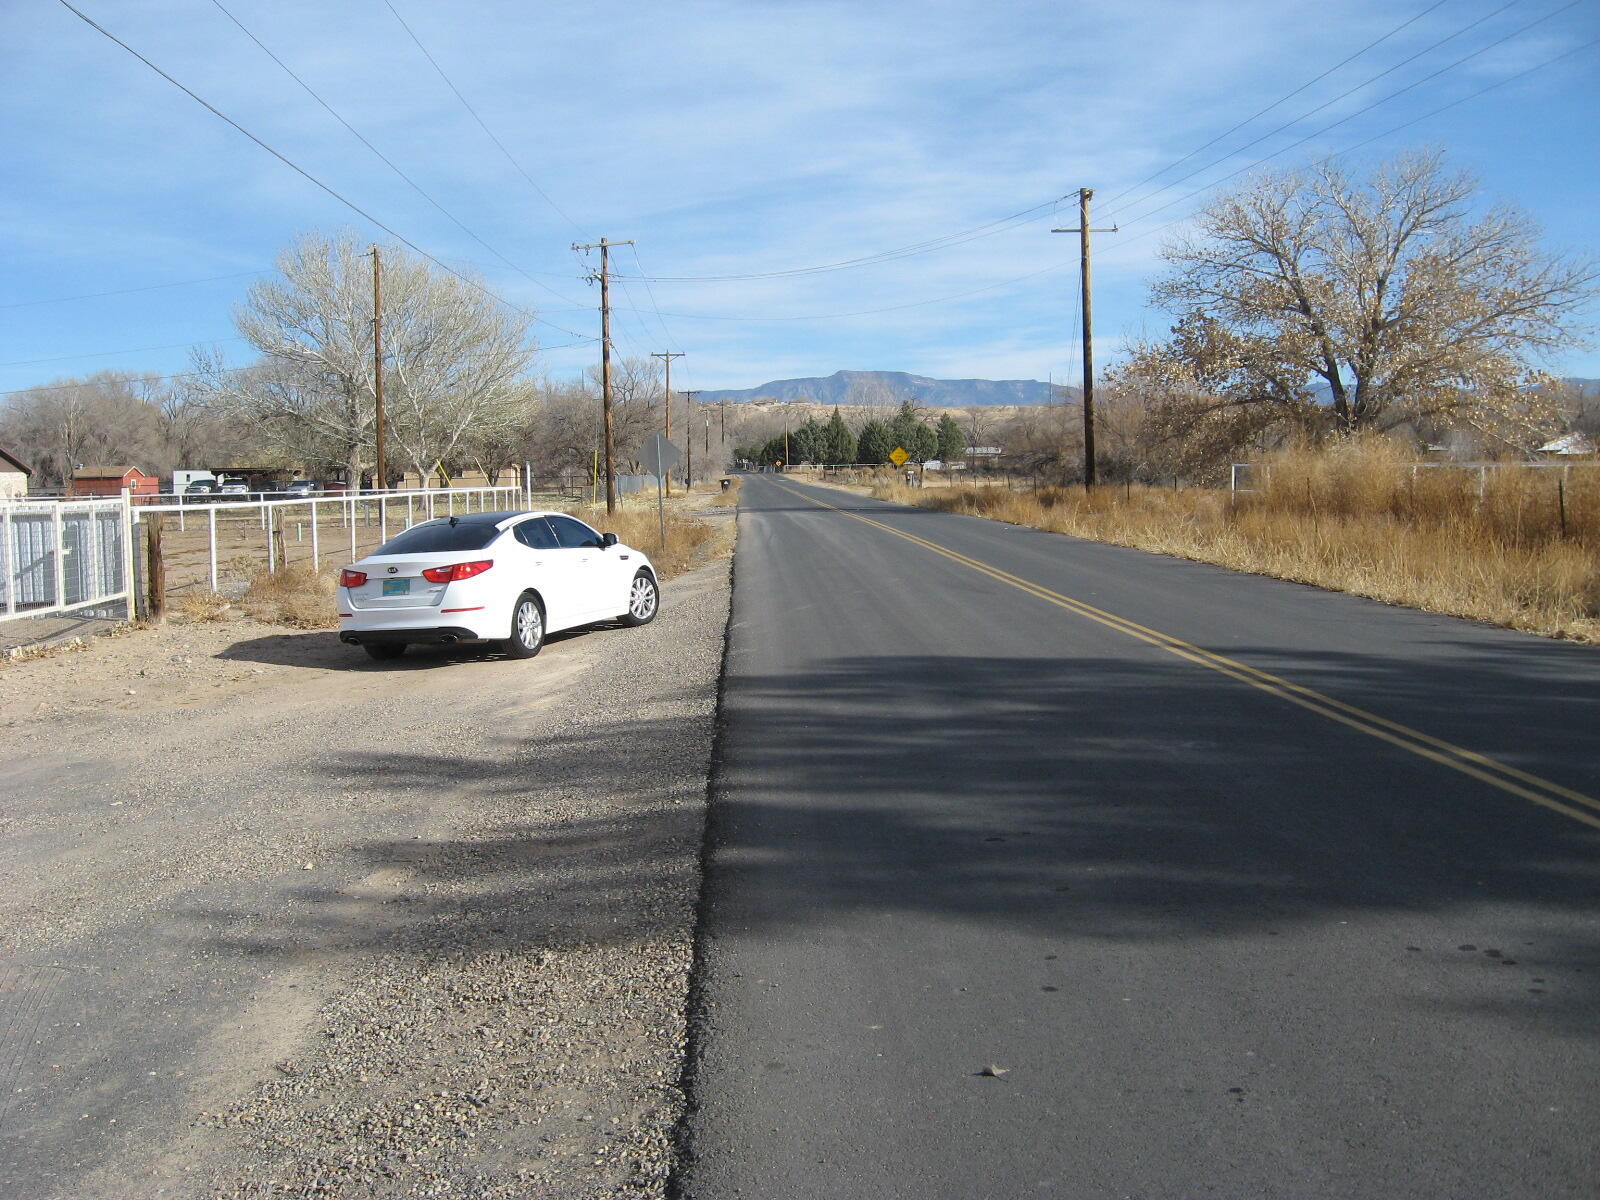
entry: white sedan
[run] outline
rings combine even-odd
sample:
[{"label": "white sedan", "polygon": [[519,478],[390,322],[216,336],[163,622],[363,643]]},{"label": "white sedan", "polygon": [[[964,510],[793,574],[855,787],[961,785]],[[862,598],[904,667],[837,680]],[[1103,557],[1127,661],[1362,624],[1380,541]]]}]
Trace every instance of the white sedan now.
[{"label": "white sedan", "polygon": [[503,641],[512,657],[527,658],[538,654],[548,633],[607,619],[641,626],[654,619],[660,603],[659,581],[646,555],[564,513],[502,511],[433,519],[411,527],[341,573],[337,595],[341,642],[360,646],[376,660],[398,659],[408,645]]}]

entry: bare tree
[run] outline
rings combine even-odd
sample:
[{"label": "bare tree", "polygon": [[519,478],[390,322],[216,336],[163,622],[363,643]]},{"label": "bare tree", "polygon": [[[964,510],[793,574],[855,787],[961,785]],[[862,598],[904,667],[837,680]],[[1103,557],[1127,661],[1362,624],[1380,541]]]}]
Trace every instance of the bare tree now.
[{"label": "bare tree", "polygon": [[1154,299],[1179,318],[1170,342],[1147,349],[1142,374],[1184,376],[1223,405],[1258,408],[1304,424],[1326,406],[1338,431],[1351,432],[1442,413],[1523,445],[1549,432],[1557,417],[1543,393],[1538,360],[1581,343],[1583,314],[1595,299],[1600,267],[1592,260],[1543,253],[1533,221],[1508,204],[1471,212],[1477,186],[1467,174],[1448,171],[1439,152],[1414,152],[1379,166],[1362,182],[1337,163],[1263,176],[1205,206],[1191,232],[1164,247],[1163,256],[1174,270],[1154,286]]},{"label": "bare tree", "polygon": [[[373,301],[371,263],[353,235],[305,234],[277,258],[278,276],[253,284],[235,319],[241,332],[263,356],[256,370],[225,372],[214,356],[198,359],[213,403],[249,419],[287,455],[306,462],[341,466],[354,482],[374,456]],[[421,476],[461,457],[463,440],[476,428],[512,425],[515,421],[516,381],[533,359],[526,314],[508,311],[470,281],[442,273],[396,246],[383,250],[385,394],[389,435],[396,455]]]},{"label": "bare tree", "polygon": [[0,411],[0,440],[35,467],[37,484],[62,487],[79,465],[135,465],[148,472],[167,475],[176,467],[230,461],[252,444],[193,401],[186,393],[155,377],[113,370],[80,379],[62,380],[11,397]]}]

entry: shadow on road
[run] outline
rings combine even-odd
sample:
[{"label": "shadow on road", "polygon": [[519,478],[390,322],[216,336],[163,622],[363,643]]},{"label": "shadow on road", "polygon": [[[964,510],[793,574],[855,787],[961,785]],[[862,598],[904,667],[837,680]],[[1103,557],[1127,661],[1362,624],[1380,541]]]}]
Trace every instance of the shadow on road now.
[{"label": "shadow on road", "polygon": [[[1435,998],[1442,1011],[1455,1004],[1587,1030],[1600,997],[1600,940],[1590,919],[1600,895],[1600,834],[1248,689],[1225,685],[1187,665],[1131,667],[1127,659],[1024,660],[932,656],[841,659],[795,677],[730,679],[729,744],[713,815],[716,893],[744,896],[738,918],[757,930],[847,919],[865,913],[934,914],[1066,938],[1129,942],[1292,934],[1295,926],[1379,914],[1450,918],[1448,943],[1392,946],[1396,955],[1427,954],[1464,973],[1460,992]],[[628,901],[637,882],[682,856],[687,831],[676,800],[651,792],[647,773],[629,809],[615,816],[508,825],[479,839],[436,842],[371,841],[352,848],[371,867],[404,867],[407,914],[451,919],[454,944],[464,952],[592,939],[623,942],[652,936],[653,917]],[[435,746],[329,764],[333,777],[375,788],[448,790],[464,812],[527,794],[574,800],[616,789],[620,754],[648,732],[658,746],[664,730],[621,718],[595,733],[534,740],[508,735],[503,768]],[[386,944],[388,925],[336,894],[309,888],[295,918],[231,948],[286,954],[366,951]],[[1360,704],[1402,687],[1405,673],[1374,663],[1348,663],[1345,697]],[[1499,905],[1525,917],[1523,937],[1484,933],[1483,913]],[[1571,748],[1591,774],[1598,749]]]}]

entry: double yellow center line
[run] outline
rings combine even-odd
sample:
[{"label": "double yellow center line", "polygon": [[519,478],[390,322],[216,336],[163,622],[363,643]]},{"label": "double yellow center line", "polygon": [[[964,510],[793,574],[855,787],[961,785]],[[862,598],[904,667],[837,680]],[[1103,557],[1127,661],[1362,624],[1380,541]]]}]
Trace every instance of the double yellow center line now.
[{"label": "double yellow center line", "polygon": [[912,543],[1051,604],[1375,738],[1600,830],[1600,800],[1368,711],[1057,592],[929,540],[828,503],[783,484],[776,485],[799,498]]}]

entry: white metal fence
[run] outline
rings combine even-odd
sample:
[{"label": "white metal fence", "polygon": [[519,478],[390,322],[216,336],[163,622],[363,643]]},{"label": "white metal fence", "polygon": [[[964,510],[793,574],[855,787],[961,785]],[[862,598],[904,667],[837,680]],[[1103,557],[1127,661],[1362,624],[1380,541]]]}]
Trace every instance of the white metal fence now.
[{"label": "white metal fence", "polygon": [[0,501],[0,615],[6,618],[47,616],[71,613],[125,617],[133,615],[134,545],[132,507],[126,497],[115,498],[30,501]]},{"label": "white metal fence", "polygon": [[301,499],[213,500],[204,503],[138,504],[132,507],[136,525],[158,514],[175,519],[177,532],[205,531],[207,575],[211,590],[218,589],[223,553],[244,551],[266,562],[269,571],[276,572],[292,544],[318,570],[325,556],[352,560],[358,557],[358,544],[375,534],[380,543],[420,520],[524,506],[529,498],[521,486],[440,489],[339,495]]}]

